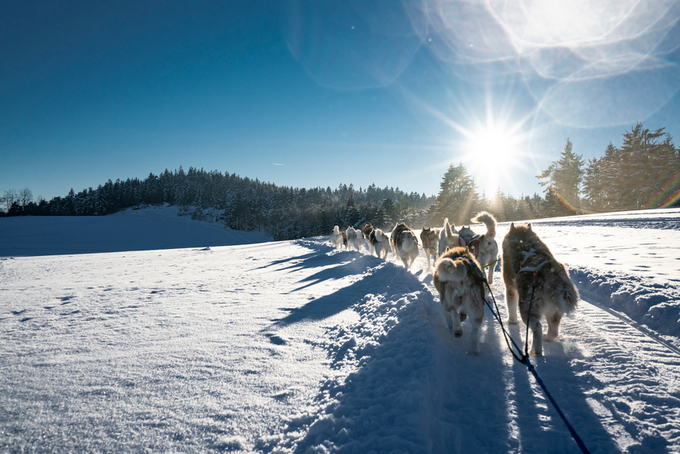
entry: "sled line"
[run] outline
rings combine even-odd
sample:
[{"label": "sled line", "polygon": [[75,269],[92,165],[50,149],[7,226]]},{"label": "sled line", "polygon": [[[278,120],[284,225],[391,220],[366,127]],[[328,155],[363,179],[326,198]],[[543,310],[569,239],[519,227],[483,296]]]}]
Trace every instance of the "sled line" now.
[{"label": "sled line", "polygon": [[[525,365],[534,377],[536,381],[543,391],[545,395],[551,403],[562,420],[578,446],[584,454],[591,454],[585,444],[566,417],[538,374],[535,367],[530,361],[528,353],[528,334],[525,340],[525,352],[523,355],[521,349],[507,331],[501,319],[497,304],[492,291],[486,279],[483,280],[486,285],[496,310],[495,310],[488,298],[485,298],[485,302],[489,307],[492,313],[500,325],[507,345],[514,358],[520,363]],[[521,359],[510,346],[510,341],[522,356]]]}]

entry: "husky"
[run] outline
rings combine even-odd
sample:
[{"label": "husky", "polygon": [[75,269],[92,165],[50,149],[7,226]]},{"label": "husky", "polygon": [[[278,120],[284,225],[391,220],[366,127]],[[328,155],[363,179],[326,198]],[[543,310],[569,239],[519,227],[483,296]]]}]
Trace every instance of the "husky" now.
[{"label": "husky", "polygon": [[373,254],[373,249],[370,238],[371,238],[371,234],[374,229],[374,228],[370,223],[366,223],[363,229],[363,235],[366,240],[367,246],[370,254]]},{"label": "husky", "polygon": [[362,250],[364,239],[362,231],[349,226],[346,232],[348,245],[347,247],[350,251],[354,249],[360,252]]},{"label": "husky", "polygon": [[418,245],[418,241],[416,236],[412,229],[407,226],[403,223],[398,223],[393,230],[391,234],[390,243],[393,254],[401,259],[407,269],[409,269],[419,254]]},{"label": "husky", "polygon": [[431,266],[430,258],[432,255],[432,264],[437,257],[437,250],[438,246],[440,229],[432,229],[423,227],[420,234],[421,242],[427,258],[428,264],[428,270]]},{"label": "husky", "polygon": [[480,327],[484,316],[484,276],[479,263],[471,252],[465,247],[455,247],[446,251],[437,261],[434,266],[434,274],[433,279],[435,287],[438,291],[449,329],[453,331],[454,337],[462,337],[463,331],[461,323],[465,316],[469,316],[472,327],[470,353],[475,355],[479,354]]},{"label": "husky", "polygon": [[[502,247],[502,269],[509,315],[508,323],[518,324],[517,315],[518,304],[521,318],[533,332],[533,349],[536,356],[543,356],[542,341],[553,342],[559,337],[559,326],[563,315],[571,313],[576,310],[579,296],[565,266],[556,260],[547,246],[532,229],[531,224],[514,226],[514,222],[503,240]],[[541,319],[544,314],[548,325],[548,333],[543,337]]]},{"label": "husky", "polygon": [[495,262],[498,257],[498,245],[495,239],[496,233],[496,219],[489,212],[483,211],[472,218],[472,222],[477,223],[484,223],[487,230],[485,234],[481,235],[476,234],[469,226],[463,226],[458,232],[461,245],[466,246],[471,250],[482,266],[484,268],[488,267],[487,278],[489,285],[493,284],[493,273]]},{"label": "husky", "polygon": [[455,229],[455,225],[450,224],[447,217],[444,222],[444,226],[440,232],[440,237],[438,245],[438,256],[443,255],[446,251],[447,248],[457,247],[461,245],[460,242],[460,238],[457,231]]},{"label": "husky", "polygon": [[389,238],[385,235],[381,229],[374,228],[370,235],[370,241],[372,249],[374,250],[379,258],[385,259],[390,249],[390,242]]},{"label": "husky", "polygon": [[334,226],[333,230],[330,235],[330,241],[333,246],[337,248],[341,248],[343,245],[343,235],[340,231],[338,225]]}]

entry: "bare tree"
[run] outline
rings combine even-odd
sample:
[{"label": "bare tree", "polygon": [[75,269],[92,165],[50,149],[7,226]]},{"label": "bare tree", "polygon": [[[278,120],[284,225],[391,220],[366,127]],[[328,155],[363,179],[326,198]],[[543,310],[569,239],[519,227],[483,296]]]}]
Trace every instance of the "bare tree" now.
[{"label": "bare tree", "polygon": [[31,190],[27,187],[25,187],[17,193],[17,200],[20,205],[24,208],[33,200],[33,195]]},{"label": "bare tree", "polygon": [[17,193],[14,189],[8,189],[10,190],[5,190],[2,198],[2,202],[5,208],[5,212],[9,212],[10,209],[12,205],[17,199],[18,194]]}]

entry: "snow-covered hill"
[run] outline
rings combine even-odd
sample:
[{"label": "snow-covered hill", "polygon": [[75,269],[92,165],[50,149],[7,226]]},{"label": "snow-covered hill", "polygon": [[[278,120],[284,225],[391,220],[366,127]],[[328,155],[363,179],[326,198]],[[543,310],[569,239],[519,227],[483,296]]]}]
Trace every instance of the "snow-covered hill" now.
[{"label": "snow-covered hill", "polygon": [[[97,254],[46,255],[78,252],[78,240],[65,239],[72,249],[56,251],[42,232],[52,232],[56,240],[80,231],[82,238],[92,238],[83,218],[70,218],[71,227],[48,226],[55,219],[45,218],[43,230],[19,228],[0,218],[0,238],[9,232],[29,257],[12,256],[6,239],[0,240],[0,429],[0,451],[5,452],[400,452],[431,453],[514,452],[531,453],[582,452],[526,367],[514,361],[490,312],[484,318],[480,356],[468,356],[470,326],[464,322],[464,337],[458,340],[448,332],[424,255],[408,271],[390,255],[386,261],[365,254],[332,249],[326,238],[227,246],[204,243],[166,250],[171,240],[159,246],[133,215],[101,217],[108,244],[97,243]],[[564,319],[561,340],[545,346],[545,357],[532,359],[542,380],[590,452],[680,452],[680,210],[657,210],[537,221],[533,227],[568,266],[583,298],[577,313]],[[202,236],[191,228],[206,226],[182,219],[183,237]],[[506,309],[499,272],[493,289],[502,312]],[[521,344],[524,325],[509,327],[513,338]],[[509,226],[499,225],[499,242]]]},{"label": "snow-covered hill", "polygon": [[129,209],[107,216],[88,216],[18,217],[0,218],[0,256],[27,256],[130,251],[249,244],[270,241],[270,237],[264,234],[238,231],[226,229],[215,223],[194,221],[187,216],[178,216],[178,206],[148,207],[141,209]]}]

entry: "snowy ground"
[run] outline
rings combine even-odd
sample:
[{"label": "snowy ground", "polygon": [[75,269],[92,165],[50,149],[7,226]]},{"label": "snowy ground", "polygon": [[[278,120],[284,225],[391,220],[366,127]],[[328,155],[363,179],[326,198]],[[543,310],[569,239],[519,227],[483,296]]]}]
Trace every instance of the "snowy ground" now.
[{"label": "snowy ground", "polygon": [[0,256],[31,256],[61,254],[72,254],[145,250],[248,244],[270,241],[271,238],[263,234],[228,230],[214,223],[193,221],[187,216],[177,216],[179,209],[175,206],[166,206],[159,207],[148,207],[144,209],[130,209],[107,216],[91,216],[81,217],[65,216],[43,217],[20,217],[0,218]]},{"label": "snowy ground", "polygon": [[[168,234],[174,219],[162,217],[139,224],[140,216],[153,219],[153,215],[139,213],[96,218],[114,225],[88,246],[101,253],[69,255],[84,250],[70,232],[92,239],[86,218],[68,218],[71,227],[63,229],[63,218],[38,218],[45,225],[41,231],[8,218],[0,219],[0,452],[292,452],[525,453],[582,452],[525,366],[514,361],[489,310],[484,319],[480,356],[468,355],[470,325],[464,323],[464,338],[456,339],[448,332],[424,255],[409,272],[390,255],[386,261],[365,254],[331,249],[326,238],[229,246],[171,243],[204,233],[207,225],[180,218],[183,235]],[[590,452],[680,453],[680,210],[652,211],[536,221],[534,228],[568,266],[583,298],[576,314],[564,319],[561,340],[545,346],[545,357],[532,359],[541,378]],[[493,289],[502,312],[506,309],[499,269]],[[159,247],[149,229],[167,232],[165,243]],[[521,344],[524,325],[510,327],[514,339]],[[499,242],[509,226],[500,225]]]}]

